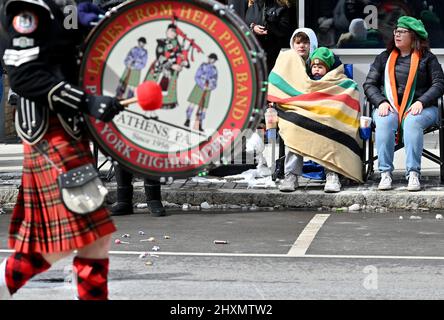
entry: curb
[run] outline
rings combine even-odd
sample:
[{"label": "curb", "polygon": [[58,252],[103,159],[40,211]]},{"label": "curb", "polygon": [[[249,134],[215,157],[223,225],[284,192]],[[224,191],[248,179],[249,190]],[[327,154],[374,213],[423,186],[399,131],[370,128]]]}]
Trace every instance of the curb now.
[{"label": "curb", "polygon": [[[291,193],[282,193],[275,189],[214,189],[194,188],[180,189],[162,186],[162,200],[181,206],[186,203],[192,206],[199,206],[204,202],[214,205],[228,205],[269,208],[271,207],[305,209],[336,208],[342,208],[349,207],[355,204],[359,204],[361,208],[379,208],[411,210],[433,210],[444,209],[444,192],[437,192],[433,189],[414,193],[409,192],[403,187],[390,191],[383,192],[375,190],[346,190],[335,194],[324,193],[322,189],[312,190],[301,190]],[[14,206],[18,193],[18,187],[12,186],[0,186],[0,206],[7,207]],[[142,186],[134,186],[134,192],[133,203],[146,203],[146,198]],[[110,204],[116,202],[116,184],[107,185],[109,192],[106,202]]]}]

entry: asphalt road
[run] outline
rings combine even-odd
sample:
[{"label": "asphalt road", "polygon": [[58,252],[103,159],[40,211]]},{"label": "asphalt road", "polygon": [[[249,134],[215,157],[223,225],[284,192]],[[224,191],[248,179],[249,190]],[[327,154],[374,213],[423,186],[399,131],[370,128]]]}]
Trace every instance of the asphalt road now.
[{"label": "asphalt road", "polygon": [[[358,213],[250,211],[238,212],[195,212],[169,211],[169,216],[157,219],[141,212],[132,216],[114,218],[119,230],[112,238],[130,243],[112,244],[110,279],[109,283],[110,299],[173,300],[224,300],[228,299],[251,300],[348,299],[442,299],[444,292],[444,220],[437,220],[434,213],[421,214],[403,213]],[[50,271],[33,279],[16,295],[15,299],[73,299],[73,294],[70,283],[71,258],[68,258],[54,265]],[[7,256],[7,228],[10,215],[0,215],[0,258]],[[215,244],[213,240],[226,240],[229,244]],[[141,258],[143,251],[153,254]],[[413,214],[423,219],[409,219]],[[159,252],[152,251],[154,246],[160,247]],[[152,237],[156,238],[154,242],[144,241]],[[122,234],[129,234],[131,238],[122,238]]]}]

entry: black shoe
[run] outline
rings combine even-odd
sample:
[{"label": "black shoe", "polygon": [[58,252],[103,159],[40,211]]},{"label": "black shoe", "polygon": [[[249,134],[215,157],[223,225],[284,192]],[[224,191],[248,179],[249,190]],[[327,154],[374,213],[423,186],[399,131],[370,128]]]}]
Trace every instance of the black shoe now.
[{"label": "black shoe", "polygon": [[117,216],[130,215],[134,213],[132,204],[131,203],[121,202],[115,202],[111,208],[111,216]]},{"label": "black shoe", "polygon": [[190,125],[190,121],[191,120],[187,119],[184,124],[185,127],[189,127]]},{"label": "black shoe", "polygon": [[148,208],[152,216],[157,217],[165,216],[166,214],[165,208],[160,200],[152,200],[147,202]]}]

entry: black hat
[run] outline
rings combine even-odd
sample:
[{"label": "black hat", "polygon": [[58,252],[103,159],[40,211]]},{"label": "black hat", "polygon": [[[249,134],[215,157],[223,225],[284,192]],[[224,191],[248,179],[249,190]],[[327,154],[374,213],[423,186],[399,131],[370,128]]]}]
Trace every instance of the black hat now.
[{"label": "black hat", "polygon": [[173,24],[169,24],[167,29],[177,29],[177,26],[176,25],[172,23]]},{"label": "black hat", "polygon": [[216,60],[218,60],[218,58],[216,54],[215,53],[211,53],[208,57],[208,58]]},{"label": "black hat", "polygon": [[145,45],[147,42],[145,37],[140,37],[138,40],[138,42],[143,42]]}]

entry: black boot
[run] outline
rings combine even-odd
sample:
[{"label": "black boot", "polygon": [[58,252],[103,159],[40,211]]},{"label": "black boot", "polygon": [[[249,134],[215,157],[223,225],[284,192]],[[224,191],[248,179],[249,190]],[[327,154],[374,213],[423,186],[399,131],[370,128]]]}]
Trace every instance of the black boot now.
[{"label": "black boot", "polygon": [[115,173],[117,185],[117,201],[111,208],[111,215],[114,216],[129,215],[134,213],[133,210],[132,199],[133,201],[133,191],[132,180],[133,176],[131,173],[124,171],[119,165],[115,165]]},{"label": "black boot", "polygon": [[147,200],[147,205],[150,212],[152,216],[158,217],[165,216],[166,212],[161,201],[161,187],[159,182],[150,180],[149,179],[145,179],[144,187]]},{"label": "black boot", "polygon": [[185,123],[184,124],[185,127],[189,127],[190,125],[190,119],[186,119]]},{"label": "black boot", "polygon": [[130,187],[118,187],[117,190],[117,202],[112,205],[111,210],[111,214],[112,216],[116,216],[129,215],[134,213],[132,204],[133,192],[133,188],[132,186]]}]

